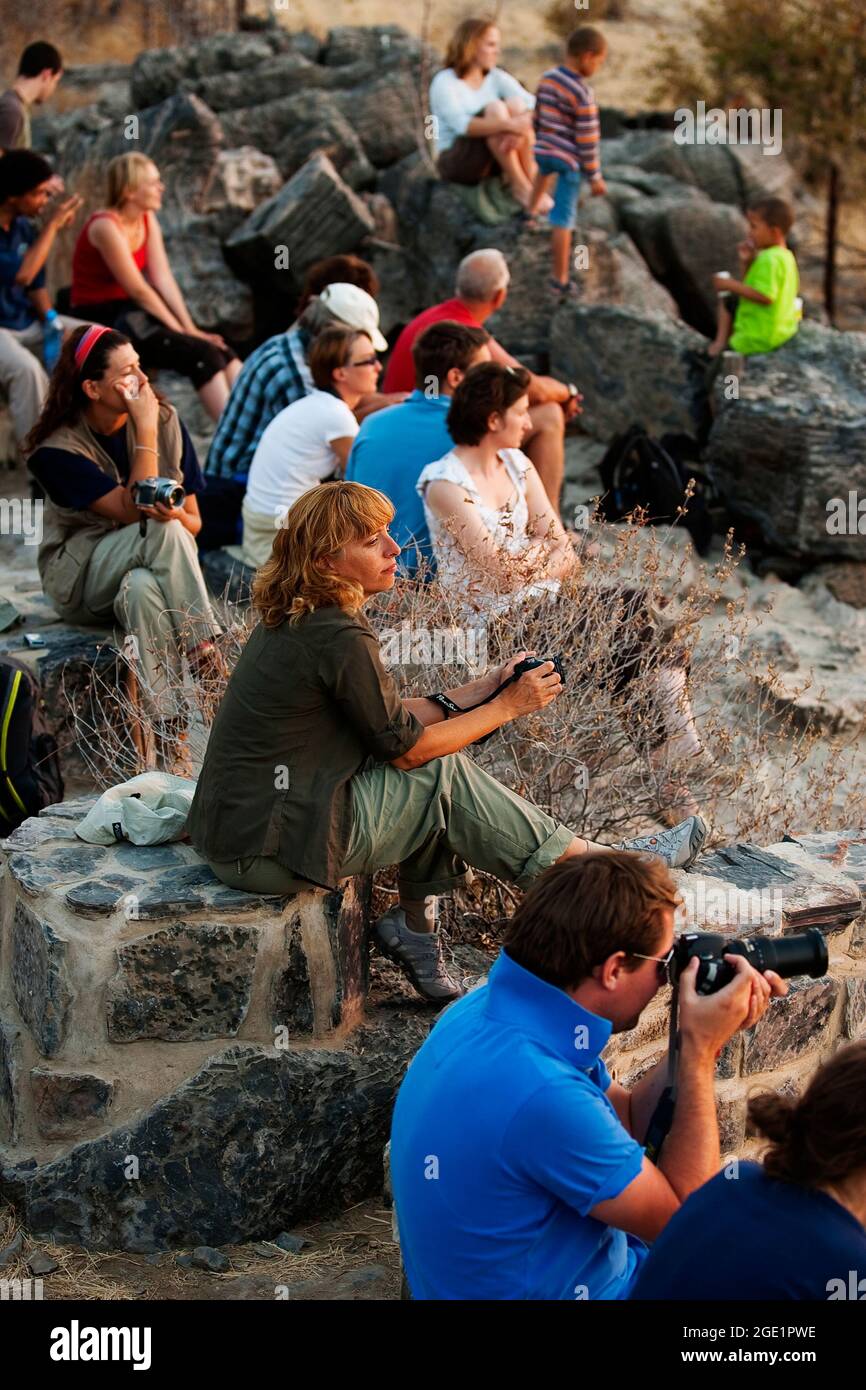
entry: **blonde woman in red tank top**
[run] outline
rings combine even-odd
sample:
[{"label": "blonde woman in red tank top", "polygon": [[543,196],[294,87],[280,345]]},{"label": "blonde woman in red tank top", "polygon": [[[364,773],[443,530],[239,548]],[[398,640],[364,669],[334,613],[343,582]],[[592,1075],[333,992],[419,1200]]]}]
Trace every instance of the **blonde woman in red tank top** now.
[{"label": "blonde woman in red tank top", "polygon": [[220,335],[204,331],[194,323],[169,263],[158,218],[164,187],[155,163],[140,153],[116,157],[108,166],[108,207],[93,214],[82,229],[73,254],[71,301],[79,315],[113,327],[130,337],[145,367],[171,369],[190,378],[211,418],[217,421],[240,369],[240,362]]}]

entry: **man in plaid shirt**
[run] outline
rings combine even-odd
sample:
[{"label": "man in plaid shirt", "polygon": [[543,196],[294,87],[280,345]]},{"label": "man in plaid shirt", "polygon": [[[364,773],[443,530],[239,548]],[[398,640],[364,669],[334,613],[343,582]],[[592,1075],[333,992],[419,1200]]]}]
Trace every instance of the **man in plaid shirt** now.
[{"label": "man in plaid shirt", "polygon": [[[384,352],[389,345],[380,331],[378,309],[374,299],[356,284],[336,282],[327,285],[311,302],[290,329],[269,339],[258,347],[245,362],[220,418],[208,455],[205,472],[211,476],[245,482],[258,443],[266,427],[281,411],[313,390],[314,386],[307,363],[307,354],[312,341],[324,327],[334,325],[357,329],[369,335],[377,352]],[[363,400],[364,412],[403,400],[406,392],[396,396],[372,396]]]},{"label": "man in plaid shirt", "polygon": [[286,332],[266,340],[247,359],[223,410],[209,450],[205,472],[212,476],[245,480],[258,442],[268,423],[284,408],[307,394],[314,387],[305,358],[314,334],[299,321]]}]

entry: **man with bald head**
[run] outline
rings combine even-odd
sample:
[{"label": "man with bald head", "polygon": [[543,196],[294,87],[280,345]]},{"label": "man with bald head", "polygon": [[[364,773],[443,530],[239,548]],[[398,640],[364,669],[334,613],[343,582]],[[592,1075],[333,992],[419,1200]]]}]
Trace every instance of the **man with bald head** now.
[{"label": "man with bald head", "polygon": [[[433,323],[447,319],[468,325],[481,325],[505,303],[511,276],[506,259],[499,249],[486,248],[473,251],[461,261],[457,271],[455,297],[433,306],[417,316],[402,330],[390,358],[381,390],[387,393],[412,389],[415,376],[411,349],[417,336]],[[561,382],[552,377],[530,373],[529,394],[532,429],[523,446],[538,472],[552,504],[558,512],[564,471],[564,433],[566,422],[580,412],[582,399],[574,384]],[[488,344],[492,360],[507,366],[521,366],[492,336]]]}]

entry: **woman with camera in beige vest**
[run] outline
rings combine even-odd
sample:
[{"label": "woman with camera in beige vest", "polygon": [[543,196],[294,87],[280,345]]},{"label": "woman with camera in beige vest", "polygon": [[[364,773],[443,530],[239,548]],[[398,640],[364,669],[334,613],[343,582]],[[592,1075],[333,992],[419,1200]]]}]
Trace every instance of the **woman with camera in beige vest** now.
[{"label": "woman with camera in beige vest", "polygon": [[37,559],[44,590],[63,619],[82,624],[118,621],[132,638],[143,704],[154,727],[159,753],[168,770],[189,771],[175,692],[182,682],[184,657],[197,675],[217,658],[212,640],[219,632],[198,560],[195,538],[202,524],[195,494],[204,486],[192,441],[172,406],[157,398],[139,364],[138,354],[125,336],[99,325],[79,330],[66,341],[54,372],[43,411],[27,440],[28,467],[45,493],[43,534]]}]

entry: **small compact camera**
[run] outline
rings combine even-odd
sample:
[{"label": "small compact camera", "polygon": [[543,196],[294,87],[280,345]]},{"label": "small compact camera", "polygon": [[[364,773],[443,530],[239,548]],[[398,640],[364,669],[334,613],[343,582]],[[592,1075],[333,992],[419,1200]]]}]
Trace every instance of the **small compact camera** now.
[{"label": "small compact camera", "polygon": [[185,491],[182,486],[169,478],[157,477],[149,477],[141,480],[134,484],[132,491],[134,503],[137,507],[153,506],[159,503],[175,508],[182,506],[185,499]]}]

